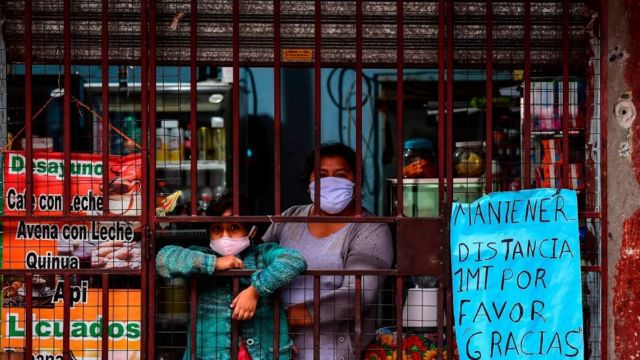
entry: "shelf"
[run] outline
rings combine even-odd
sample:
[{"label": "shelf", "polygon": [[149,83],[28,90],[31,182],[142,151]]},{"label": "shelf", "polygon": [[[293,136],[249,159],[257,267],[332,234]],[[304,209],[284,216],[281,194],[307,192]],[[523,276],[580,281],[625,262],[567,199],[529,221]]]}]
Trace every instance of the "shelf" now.
[{"label": "shelf", "polygon": [[[156,161],[156,170],[172,170],[191,171],[191,160],[184,160],[182,161]],[[226,170],[226,164],[224,161],[216,160],[197,160],[197,170],[218,170],[222,171]]]},{"label": "shelf", "polygon": [[[402,183],[406,185],[417,184],[438,184],[439,180],[438,178],[404,178]],[[483,178],[478,177],[462,178],[458,177],[453,179],[454,184],[477,184],[483,182]],[[393,184],[397,183],[397,178],[388,178],[387,180]],[[445,177],[444,181],[444,185],[446,186],[447,180]]]},{"label": "shelf", "polygon": [[[563,131],[561,130],[532,130],[531,133],[532,136],[547,136],[562,137],[563,135]],[[571,135],[580,135],[584,133],[584,129],[574,128],[568,130],[568,134]]]}]

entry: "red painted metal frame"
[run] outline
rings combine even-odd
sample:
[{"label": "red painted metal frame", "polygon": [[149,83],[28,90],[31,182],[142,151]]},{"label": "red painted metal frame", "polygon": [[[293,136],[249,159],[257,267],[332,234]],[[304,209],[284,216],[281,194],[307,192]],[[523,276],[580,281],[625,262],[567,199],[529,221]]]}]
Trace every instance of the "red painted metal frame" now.
[{"label": "red painted metal frame", "polygon": [[[64,164],[71,165],[71,0],[64,0],[63,20],[64,28],[63,33],[64,43],[63,47],[64,65],[63,128],[64,134]],[[63,360],[70,360],[70,279],[69,274],[65,274],[63,278],[64,282],[63,293],[64,304],[63,311]],[[63,191],[63,199],[71,199],[71,185],[70,170],[71,166],[64,166]],[[63,207],[63,215],[69,215],[69,206]]]},{"label": "red painted metal frame", "polygon": [[[396,291],[395,295],[396,315],[396,325],[395,323],[396,331],[396,339],[403,339],[403,308],[404,280],[403,276],[396,276]],[[403,341],[396,341],[396,359],[402,359],[403,347]]]},{"label": "red painted metal frame", "polygon": [[[139,219],[143,225],[143,245],[147,260],[143,262],[142,277],[142,297],[148,306],[143,306],[143,336],[148,342],[143,348],[143,358],[154,358],[155,312],[155,276],[147,271],[154,268],[154,238],[149,236],[149,222],[155,227],[155,158],[156,84],[156,1],[141,0],[141,32],[142,106],[141,122],[143,134],[151,133],[142,137],[143,151],[148,151],[151,161],[143,157],[143,177],[150,179],[148,186],[143,187],[143,197],[149,201],[143,204],[142,218],[126,216],[99,216],[94,219],[117,220]],[[453,151],[453,78],[455,70],[453,55],[454,3],[439,0],[438,75],[439,102],[438,149],[440,190],[446,181],[446,195],[439,191],[440,215],[447,219],[453,196],[453,170],[450,164]],[[244,216],[236,218],[239,222],[319,222],[394,223],[403,216],[403,186],[397,186],[397,215],[393,217],[360,218],[362,206],[362,84],[363,76],[362,3],[356,0],[356,144],[357,162],[356,185],[356,218],[329,216],[318,217],[321,208],[317,205],[313,216],[290,218],[257,216]],[[102,358],[108,359],[109,282],[110,276],[141,275],[140,271],[126,270],[39,270],[38,274],[63,275],[64,319],[63,351],[65,360],[70,357],[70,275],[102,275],[102,311],[103,315]],[[355,346],[358,353],[362,348],[362,319],[359,311],[362,307],[362,275],[396,275],[396,323],[398,339],[402,337],[402,307],[404,279],[393,270],[363,271],[306,271],[314,280],[314,317],[318,319],[320,282],[320,275],[356,275],[355,308]],[[240,53],[240,14],[238,2],[233,1],[233,169],[234,214],[239,216],[240,170],[240,104],[239,79]],[[281,212],[281,125],[280,2],[274,0],[274,98],[275,210]],[[196,211],[197,135],[197,0],[191,0],[190,70],[191,104],[190,124],[192,131],[192,214]],[[320,202],[319,176],[321,132],[321,47],[322,32],[321,1],[315,0],[314,121],[316,204]],[[402,0],[397,0],[397,78],[396,165],[398,184],[402,184],[402,166],[404,98],[404,12]],[[524,188],[530,186],[531,164],[528,155],[530,149],[531,23],[531,0],[525,0],[524,133]],[[65,162],[69,164],[71,155],[71,0],[64,0],[64,116]],[[32,75],[31,0],[25,0],[25,102],[26,158],[33,158],[32,137]],[[109,160],[108,95],[109,67],[108,0],[102,0],[102,73],[103,103],[102,154],[103,164]],[[486,75],[487,119],[486,125],[487,169],[491,169],[493,66],[493,27],[492,0],[487,1]],[[569,95],[569,0],[563,0],[563,119],[563,149],[568,165]],[[607,43],[606,2],[601,0],[600,57],[600,114],[601,144],[606,143],[607,104],[606,99],[606,55]],[[440,278],[438,297],[438,344],[442,347],[444,323],[442,307],[452,308],[451,294],[446,286],[450,280],[450,274],[444,273]],[[605,235],[601,242],[602,262],[600,266],[582,268],[587,271],[595,271],[601,274],[601,302],[607,304],[607,244]],[[606,151],[601,151],[602,208],[597,212],[581,213],[582,217],[606,219],[606,184],[607,162]],[[33,272],[11,269],[0,269],[0,274],[24,274],[27,291],[27,309],[32,308]],[[165,217],[162,222],[201,223],[226,220],[220,217]],[[602,357],[606,360],[608,311],[601,311],[601,337]],[[251,271],[226,271],[218,275],[233,277],[233,296],[239,292],[239,276],[247,276]],[[196,282],[191,283],[191,331],[195,334],[196,318]],[[71,215],[66,207],[62,217],[41,217],[41,221],[78,221],[86,218]],[[69,198],[71,189],[70,167],[65,167],[63,198]],[[235,359],[238,351],[238,323],[234,321],[232,327],[232,353]],[[319,321],[314,321],[314,358],[319,358]],[[32,162],[27,161],[27,195],[33,192]],[[32,327],[26,326],[26,351],[32,350]],[[491,191],[491,171],[487,170],[485,190]],[[279,299],[276,304],[274,323],[279,327]],[[563,184],[568,184],[568,166],[563,166]],[[277,357],[280,336],[275,332],[274,349]],[[24,318],[27,324],[33,321],[32,313],[28,310]],[[442,252],[448,256],[448,231]],[[605,220],[601,224],[601,234],[606,234],[607,224]],[[3,221],[19,220],[19,217],[2,216]],[[398,342],[396,352],[402,357],[402,343]],[[448,311],[447,322],[452,325],[452,312]],[[450,325],[446,330],[448,339],[453,335]],[[190,346],[195,349],[196,336],[192,336]],[[102,179],[103,186],[109,181],[106,172]],[[27,216],[32,215],[32,208],[27,206]],[[450,268],[447,259],[443,269]]]},{"label": "red painted metal frame", "polygon": [[[27,159],[33,159],[33,148],[32,139],[33,135],[32,124],[32,24],[32,4],[31,0],[25,0],[24,22],[25,26],[24,38],[25,46],[25,109],[26,155]],[[25,325],[25,350],[26,354],[32,353],[33,343],[33,328],[29,324],[33,324],[33,311],[27,311],[33,307],[32,290],[33,282],[31,273],[25,273],[26,298]],[[33,190],[33,169],[32,161],[27,161],[26,174],[26,217],[32,216],[33,204],[32,198]]]},{"label": "red painted metal frame", "polygon": [[69,273],[65,273],[63,276],[63,299],[64,303],[63,312],[63,360],[69,360],[70,358],[70,312],[71,290],[70,286],[71,282]]},{"label": "red painted metal frame", "polygon": [[[239,324],[237,320],[232,320],[232,324],[231,347],[231,359],[238,359],[239,341]],[[232,277],[232,294],[234,299],[238,295],[240,290],[239,286],[240,286],[238,277]]]},{"label": "red painted metal frame", "polygon": [[[25,46],[25,106],[24,110],[25,114],[25,123],[26,155],[27,159],[33,159],[33,141],[32,112],[32,22],[32,0],[25,0],[25,10],[24,14],[25,30],[24,38]],[[26,216],[32,216],[33,204],[33,165],[32,161],[26,161]]]},{"label": "red painted metal frame", "polygon": [[[101,66],[102,97],[101,145],[103,167],[109,163],[109,134],[110,130],[109,123],[109,16],[108,11],[109,5],[109,0],[102,0],[101,45],[101,53],[102,57]],[[102,178],[102,188],[107,190],[109,181],[109,171],[103,171]],[[103,214],[109,213],[109,201],[103,201]]]},{"label": "red painted metal frame", "polygon": [[569,0],[562,0],[563,13],[562,47],[563,52],[562,61],[562,82],[563,86],[562,97],[562,155],[563,159],[562,170],[562,186],[566,188],[570,188],[569,170],[570,166],[569,147],[569,122],[570,118],[569,109],[569,96],[570,54],[570,36],[569,32],[570,28],[570,7]]},{"label": "red painted metal frame", "polygon": [[[454,99],[453,92],[453,85],[455,72],[453,55],[454,51],[454,4],[452,0],[448,4],[446,21],[447,21],[447,98],[446,106],[447,110],[446,123],[446,128],[447,148],[446,153],[449,157],[449,166],[447,166],[447,185],[446,189],[447,193],[445,208],[444,224],[445,229],[443,249],[444,268],[443,271],[446,277],[446,283],[449,284],[451,280],[450,254],[450,234],[449,221],[453,196],[453,128],[454,119],[453,106]],[[450,285],[446,290],[446,309],[453,309],[453,300]],[[446,339],[453,339],[453,333],[452,326],[447,326],[446,331]],[[453,324],[453,311],[447,311],[447,324]]]},{"label": "red painted metal frame", "polygon": [[[148,209],[144,218],[148,219],[149,225],[155,228],[156,224],[156,216],[155,211],[149,211],[155,209],[156,179],[156,127],[154,126],[156,122],[156,73],[157,69],[156,64],[157,59],[156,46],[156,0],[148,0],[148,27],[149,31],[148,36],[148,69],[149,77],[148,85],[149,133],[151,142],[148,147],[149,158],[151,167],[149,173],[148,195],[147,198]],[[147,319],[148,337],[147,355],[149,359],[155,359],[155,341],[153,341],[155,334],[155,309],[156,305],[154,296],[149,296],[156,290],[156,278],[155,273],[151,273],[147,270],[148,277],[147,282]],[[146,231],[147,233],[152,234],[149,238],[147,247],[148,269],[155,269],[155,239],[153,235],[154,231]],[[143,83],[143,92],[145,92],[147,84]]]},{"label": "red painted metal frame", "polygon": [[[63,0],[63,28],[63,42],[64,72],[63,76],[64,80],[63,113],[64,151],[64,164],[71,164],[71,0]],[[63,199],[71,199],[71,185],[70,172],[71,166],[65,166],[63,178]],[[70,208],[66,205],[63,209],[63,214],[68,216]]]},{"label": "red painted metal frame", "polygon": [[607,80],[608,36],[608,2],[605,0],[600,0],[600,14],[599,18],[600,24],[600,99],[600,184],[601,192],[600,217],[605,220],[600,223],[601,256],[600,271],[601,277],[600,301],[601,307],[601,324],[600,343],[601,349],[600,353],[603,360],[608,359],[608,314],[609,309],[608,302],[608,289],[609,291],[608,278],[609,274],[608,269],[608,216],[607,205],[608,201],[607,182],[607,153],[605,145],[607,142],[607,120],[608,116],[607,97],[607,88],[608,84]]},{"label": "red painted metal frame", "polygon": [[197,353],[196,348],[197,344],[196,342],[197,338],[196,333],[197,335],[197,278],[192,278],[190,282],[189,312],[190,321],[189,324],[189,333],[191,334],[189,346],[190,348],[190,356],[191,360],[196,360]]},{"label": "red painted metal frame", "polygon": [[396,27],[396,84],[396,141],[395,146],[396,174],[397,184],[403,184],[396,186],[396,217],[404,217],[404,199],[403,192],[404,188],[403,175],[403,162],[404,114],[404,20],[404,9],[402,0],[396,0],[396,16],[397,20]]},{"label": "red painted metal frame", "polygon": [[239,72],[240,60],[239,54],[240,50],[240,18],[239,1],[233,1],[232,10],[232,47],[233,69],[233,85],[232,89],[233,105],[232,138],[232,148],[233,196],[233,215],[240,215],[240,88],[239,90],[240,82]]},{"label": "red painted metal frame", "polygon": [[313,275],[313,320],[313,342],[314,346],[313,353],[314,360],[319,360],[320,358],[320,299],[320,275]]},{"label": "red painted metal frame", "polygon": [[355,354],[361,354],[362,350],[362,318],[361,314],[362,308],[362,276],[359,275],[355,277],[355,294],[354,303],[355,307],[354,322],[354,330],[355,350]]},{"label": "red painted metal frame", "polygon": [[524,112],[522,128],[523,128],[523,145],[522,154],[524,165],[524,171],[522,185],[523,190],[531,187],[531,158],[529,154],[531,153],[531,66],[531,0],[525,0],[524,5],[524,78],[523,94],[524,98]]},{"label": "red painted metal frame", "polygon": [[[141,226],[143,230],[141,243],[146,258],[142,263],[140,276],[141,282],[141,299],[148,304],[142,307],[141,316],[142,328],[141,335],[143,339],[152,339],[155,334],[155,297],[148,295],[154,292],[155,275],[148,269],[154,269],[153,242],[149,235],[149,221],[154,220],[149,218],[148,214],[155,215],[155,211],[148,211],[155,208],[155,196],[149,196],[149,189],[156,181],[152,181],[142,186],[142,198],[147,200],[142,202],[142,209]],[[147,0],[140,0],[141,16],[141,36],[141,109],[147,109],[149,104],[149,90],[148,86],[149,74],[148,29],[149,23],[148,19],[149,13]],[[150,154],[152,161],[151,171],[148,156],[142,156],[142,173],[143,179],[151,179],[151,174],[155,175],[155,152],[146,152],[151,150],[149,144],[149,129],[155,129],[155,126],[149,126],[149,115],[147,111],[141,111],[141,117],[142,151]],[[148,347],[143,343],[141,347],[142,359],[154,357],[148,354]],[[153,138],[153,150],[155,150],[155,132]],[[155,341],[150,341],[152,346]],[[155,195],[155,191],[150,193]],[[151,317],[151,321],[146,320]]]},{"label": "red painted metal frame", "polygon": [[362,40],[362,1],[356,1],[356,81],[356,150],[355,199],[355,215],[360,217],[362,210],[362,127],[362,81],[363,77],[362,58]]},{"label": "red painted metal frame", "polygon": [[274,131],[274,212],[277,217],[282,213],[281,184],[281,98],[281,66],[280,55],[281,49],[280,40],[281,36],[280,31],[280,18],[281,12],[279,0],[273,0],[273,7],[274,47]]},{"label": "red painted metal frame", "polygon": [[[445,15],[446,11],[445,0],[439,0],[438,23],[438,189],[444,189],[445,181],[445,165],[446,161],[445,148],[446,144],[445,125],[445,105],[446,101],[445,84],[445,59],[448,55],[446,54],[445,21]],[[445,193],[438,190],[439,216],[443,217],[445,213]]]},{"label": "red painted metal frame", "polygon": [[273,326],[274,332],[273,347],[274,359],[279,359],[280,337],[280,332],[274,329],[280,329],[280,320],[281,296],[279,291],[275,291],[273,295],[273,311],[274,309],[273,318]]},{"label": "red painted metal frame", "polygon": [[190,22],[190,113],[191,143],[191,184],[190,191],[191,197],[190,201],[191,205],[191,214],[197,214],[197,191],[198,187],[197,180],[197,162],[199,154],[198,148],[197,123],[197,34],[197,0],[191,0],[190,9],[191,7]]},{"label": "red painted metal frame", "polygon": [[[110,154],[109,145],[110,144],[109,137],[110,128],[109,113],[109,10],[109,0],[102,0],[102,5],[101,10],[102,14],[101,31],[101,53],[102,57],[101,72],[102,92],[101,147],[103,168],[108,167]],[[108,360],[109,356],[109,338],[108,334],[109,314],[109,274],[103,274],[102,279],[102,324],[101,355],[102,360]],[[102,188],[107,190],[109,181],[109,171],[103,171],[102,182]],[[103,214],[109,213],[109,200],[103,203]]]},{"label": "red painted metal frame", "polygon": [[[439,0],[438,9],[438,189],[444,189],[445,185],[445,181],[446,161],[447,157],[445,153],[447,144],[446,133],[446,122],[445,107],[446,103],[445,82],[445,59],[449,56],[446,52],[446,39],[445,35],[446,9],[447,9],[445,0]],[[441,315],[444,313],[445,287],[446,276],[440,275],[438,283],[437,322],[437,347],[438,349],[437,360],[443,360],[442,352],[444,345],[444,317]],[[444,191],[438,190],[439,217],[445,218],[446,208],[446,199]],[[444,257],[444,248],[445,244],[443,244],[440,250]]]},{"label": "red painted metal frame", "polygon": [[109,360],[109,334],[108,327],[110,319],[109,312],[110,301],[109,280],[109,274],[102,274],[102,330],[101,349],[102,347],[101,356],[102,360]]},{"label": "red painted metal frame", "polygon": [[[33,326],[29,325],[33,323],[33,311],[25,311],[25,354],[33,354]],[[27,310],[33,308],[33,282],[32,273],[28,272],[29,273],[25,273],[25,286],[26,300],[25,305]]]},{"label": "red painted metal frame", "polygon": [[485,183],[485,193],[492,193],[492,178],[493,168],[492,164],[493,144],[493,58],[493,0],[487,0],[485,4],[486,8],[486,93],[485,140],[486,144]]},{"label": "red painted metal frame", "polygon": [[315,0],[314,21],[314,109],[314,176],[315,190],[313,195],[314,199],[313,215],[320,216],[320,200],[320,157],[321,135],[321,123],[322,121],[321,114],[321,56],[322,58],[321,49],[322,36],[321,29],[322,24],[321,17],[321,0]]}]

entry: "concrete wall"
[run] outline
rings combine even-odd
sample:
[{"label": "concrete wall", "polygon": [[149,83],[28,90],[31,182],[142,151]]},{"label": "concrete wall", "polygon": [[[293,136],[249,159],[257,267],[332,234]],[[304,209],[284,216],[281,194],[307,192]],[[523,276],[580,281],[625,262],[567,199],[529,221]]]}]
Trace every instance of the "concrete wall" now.
[{"label": "concrete wall", "polygon": [[[640,357],[640,303],[636,300],[640,298],[640,200],[640,124],[635,116],[635,110],[640,103],[640,74],[638,74],[640,59],[640,27],[640,5],[639,1],[623,0],[609,1],[607,62],[608,80],[606,85],[607,95],[607,150],[608,232],[605,239],[608,245],[608,291],[609,297],[607,307],[609,321],[607,325],[608,339],[608,359],[631,359]],[[632,28],[628,24],[636,24]]]}]

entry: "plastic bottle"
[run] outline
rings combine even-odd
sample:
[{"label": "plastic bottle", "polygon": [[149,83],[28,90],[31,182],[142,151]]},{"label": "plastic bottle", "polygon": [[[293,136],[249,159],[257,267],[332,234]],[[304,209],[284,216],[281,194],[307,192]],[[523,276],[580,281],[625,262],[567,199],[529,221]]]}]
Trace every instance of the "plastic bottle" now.
[{"label": "plastic bottle", "polygon": [[210,154],[208,158],[214,160],[225,161],[226,157],[225,151],[226,149],[226,135],[224,125],[224,119],[221,117],[212,117],[211,120],[210,145]]},{"label": "plastic bottle", "polygon": [[168,137],[169,133],[167,128],[162,127],[158,127],[156,130],[156,161],[164,161],[168,160],[168,153],[167,155],[168,147]]},{"label": "plastic bottle", "polygon": [[136,139],[136,130],[138,130],[136,126],[136,121],[135,117],[131,116],[124,117],[123,123],[122,130],[124,134],[129,138],[124,140],[124,147],[123,151],[125,155],[126,154],[136,152],[136,145],[135,147],[136,142],[140,143]]},{"label": "plastic bottle", "polygon": [[174,161],[180,161],[184,159],[184,130],[178,127],[170,128],[169,135],[169,142],[168,146],[169,156],[169,160]]}]

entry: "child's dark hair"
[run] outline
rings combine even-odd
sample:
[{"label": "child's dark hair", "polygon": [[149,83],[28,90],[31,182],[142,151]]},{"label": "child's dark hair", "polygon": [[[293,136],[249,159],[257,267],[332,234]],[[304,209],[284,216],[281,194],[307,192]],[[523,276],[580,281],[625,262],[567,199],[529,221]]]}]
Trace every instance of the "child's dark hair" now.
[{"label": "child's dark hair", "polygon": [[[216,198],[211,201],[206,211],[206,216],[221,216],[227,211],[233,209],[233,193],[230,191],[226,191]],[[240,196],[240,214],[245,215],[249,214],[248,208],[246,207],[247,201],[244,197]],[[258,228],[260,234],[260,230],[258,225],[253,223],[242,223],[248,232],[254,225]],[[206,227],[208,228],[211,224]]]},{"label": "child's dark hair", "polygon": [[[226,191],[211,201],[206,211],[206,216],[222,216],[224,212],[228,210],[233,209],[233,195],[231,191]],[[247,201],[241,197],[240,200],[240,214],[245,215],[249,214],[247,207],[246,208]]]},{"label": "child's dark hair", "polygon": [[[356,153],[352,148],[344,144],[336,142],[331,143],[324,143],[320,145],[320,157],[340,157],[346,161],[354,175],[356,174]],[[312,149],[306,155],[303,166],[302,180],[305,185],[308,185],[311,176],[314,170],[315,161],[314,156],[314,149]],[[364,170],[362,176],[364,182]]]}]

